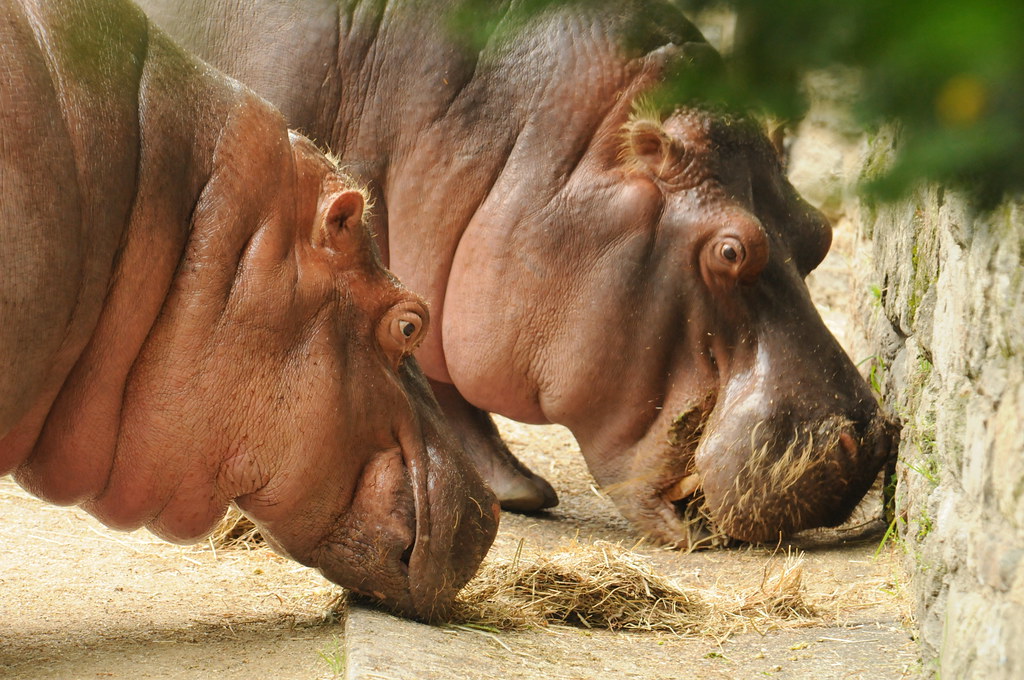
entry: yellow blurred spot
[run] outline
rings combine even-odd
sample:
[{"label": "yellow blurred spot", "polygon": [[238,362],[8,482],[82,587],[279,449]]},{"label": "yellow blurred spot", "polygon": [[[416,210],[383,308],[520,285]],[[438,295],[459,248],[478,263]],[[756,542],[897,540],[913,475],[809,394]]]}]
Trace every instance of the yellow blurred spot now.
[{"label": "yellow blurred spot", "polygon": [[936,100],[936,109],[938,117],[944,124],[954,127],[964,127],[975,123],[982,113],[986,105],[987,95],[986,88],[977,78],[962,75],[950,78],[945,84],[939,93]]}]

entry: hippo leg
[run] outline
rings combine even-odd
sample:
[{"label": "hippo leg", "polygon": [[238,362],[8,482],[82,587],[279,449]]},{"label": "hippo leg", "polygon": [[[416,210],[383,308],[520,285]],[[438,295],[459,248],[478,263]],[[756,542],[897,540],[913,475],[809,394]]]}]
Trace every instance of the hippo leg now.
[{"label": "hippo leg", "polygon": [[501,438],[493,421],[488,413],[473,406],[464,399],[453,385],[431,381],[434,393],[450,425],[479,472],[498,498],[503,509],[516,512],[532,512],[556,506],[558,502],[556,492],[546,480],[532,472],[512,454]]}]

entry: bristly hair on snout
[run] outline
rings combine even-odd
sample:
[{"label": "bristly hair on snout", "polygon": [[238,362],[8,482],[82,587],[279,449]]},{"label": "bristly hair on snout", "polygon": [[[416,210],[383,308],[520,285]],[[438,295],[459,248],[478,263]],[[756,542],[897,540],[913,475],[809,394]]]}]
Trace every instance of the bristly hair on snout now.
[{"label": "bristly hair on snout", "polygon": [[737,526],[760,527],[778,523],[778,514],[784,510],[790,526],[804,526],[805,517],[816,510],[811,504],[813,495],[799,492],[801,488],[827,488],[830,479],[841,473],[842,466],[837,458],[841,435],[850,428],[851,421],[840,416],[834,416],[823,421],[813,428],[795,432],[779,454],[775,441],[757,445],[757,437],[762,423],[752,428],[750,436],[750,453],[742,468],[733,481],[733,498],[724,517],[716,518],[724,526],[732,527],[734,533]]}]

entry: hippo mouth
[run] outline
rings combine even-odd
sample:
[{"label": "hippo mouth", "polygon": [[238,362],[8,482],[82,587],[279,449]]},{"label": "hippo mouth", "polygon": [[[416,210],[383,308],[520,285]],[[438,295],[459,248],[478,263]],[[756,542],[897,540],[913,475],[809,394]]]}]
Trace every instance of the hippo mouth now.
[{"label": "hippo mouth", "polygon": [[497,532],[500,510],[497,500],[471,467],[461,469],[450,462],[442,452],[447,449],[435,446],[429,439],[425,441],[425,455],[409,461],[415,505],[415,539],[406,551],[411,605],[415,617],[428,622],[444,621],[449,617],[456,593],[475,575]]},{"label": "hippo mouth", "polygon": [[666,440],[669,447],[669,459],[676,461],[675,474],[665,477],[657,484],[654,502],[660,509],[659,515],[673,519],[667,526],[677,535],[667,542],[662,536],[662,541],[683,549],[692,550],[728,546],[732,541],[718,529],[708,509],[703,492],[703,479],[695,464],[696,451],[704,436],[706,426],[716,403],[715,395],[710,395],[677,416],[670,425]]},{"label": "hippo mouth", "polygon": [[[376,562],[358,584],[344,583],[354,592],[376,601],[389,610],[408,617],[430,622],[447,618],[457,591],[474,575],[497,529],[497,507],[492,498],[480,493],[450,461],[450,449],[434,443],[430,434],[421,438],[399,436],[402,445],[377,453],[363,472],[358,495],[376,503],[379,520],[357,527],[358,540],[365,549],[368,543]],[[380,497],[390,497],[390,501],[381,508]]]},{"label": "hippo mouth", "polygon": [[745,432],[738,441],[727,439],[716,429],[702,434],[691,464],[696,471],[666,488],[663,497],[676,505],[682,513],[696,513],[705,520],[705,529],[729,542],[744,541],[759,543],[778,541],[806,529],[838,526],[846,521],[865,495],[891,451],[891,424],[879,413],[858,423],[840,415],[832,414],[811,419],[798,425],[779,426],[777,421],[762,420]]},{"label": "hippo mouth", "polygon": [[[381,563],[373,569],[373,580],[352,588],[355,593],[365,596],[402,615],[420,619],[430,619],[445,600],[451,599],[437,581],[435,572],[442,571],[436,557],[431,550],[431,505],[428,465],[422,462],[423,454],[418,451],[411,453],[408,446],[397,446],[375,455],[364,471],[360,484],[360,493],[390,497],[390,501],[377,510],[383,517],[376,527],[368,527],[361,532],[360,539],[369,542]],[[378,473],[378,468],[387,470],[386,479]]]},{"label": "hippo mouth", "polygon": [[631,470],[623,481],[605,477],[604,487],[621,512],[647,537],[657,542],[677,549],[690,550],[726,546],[731,541],[717,528],[704,500],[702,475],[695,465],[697,449],[705,435],[705,430],[716,404],[716,395],[712,393],[692,401],[667,422],[668,414],[648,429],[645,439],[636,446]]},{"label": "hippo mouth", "polygon": [[402,446],[395,446],[373,454],[363,468],[351,504],[335,521],[335,529],[320,546],[314,562],[326,578],[351,590],[355,593],[369,597],[410,616],[418,615],[412,595],[411,564],[421,542],[419,533],[424,525],[419,520],[417,484],[410,469]]},{"label": "hippo mouth", "polygon": [[[376,456],[390,462],[391,469],[380,485],[369,469],[363,473],[358,495],[366,499],[365,506],[375,509],[374,520],[352,528],[361,550],[377,560],[354,591],[369,595],[388,608],[403,615],[430,622],[447,618],[457,592],[476,572],[497,532],[499,507],[493,494],[486,486],[446,424],[424,378],[405,363],[401,381],[416,405],[413,418],[400,420],[392,434],[395,446]],[[381,500],[390,489],[391,502],[382,508]]]}]

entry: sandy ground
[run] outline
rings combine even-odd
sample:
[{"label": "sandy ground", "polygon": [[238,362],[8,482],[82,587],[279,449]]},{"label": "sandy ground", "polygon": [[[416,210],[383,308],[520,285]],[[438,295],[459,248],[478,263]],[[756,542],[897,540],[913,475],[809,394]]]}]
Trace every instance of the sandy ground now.
[{"label": "sandy ground", "polygon": [[[279,678],[283,680],[344,677],[344,624],[336,606],[340,592],[313,572],[281,559],[266,549],[214,550],[208,545],[181,547],[164,543],[143,531],[123,535],[109,530],[81,511],[44,505],[6,478],[0,480],[0,581],[0,678]],[[681,639],[665,634],[611,633],[573,629],[495,635],[456,629],[430,629],[377,621],[378,630],[361,622],[367,647],[379,650],[381,669],[359,677],[392,678],[498,677],[543,678],[665,678],[676,677],[903,678],[915,672],[915,657],[897,557],[886,548],[877,554],[878,535],[864,541],[788,550],[802,558],[806,599],[822,604],[820,616],[759,633],[749,632],[728,638]],[[753,547],[683,554],[643,544],[591,482],[567,430],[501,421],[501,427],[516,451],[557,485],[562,505],[538,517],[506,514],[491,557],[505,560],[519,550],[526,556],[608,541],[645,555],[661,573],[708,595],[755,590],[768,570],[780,568],[788,551]],[[431,664],[422,654],[443,655]],[[461,662],[467,670],[448,675]]]},{"label": "sandy ground", "polygon": [[[313,572],[281,559],[266,549],[214,550],[208,545],[181,547],[163,543],[144,531],[122,534],[108,530],[80,510],[45,506],[5,478],[0,481],[0,581],[0,678],[279,678],[283,680],[343,677],[344,627],[336,608],[340,592]],[[466,670],[459,677],[487,677],[497,669],[509,677],[538,678],[798,677],[803,678],[908,678],[916,661],[896,557],[886,548],[876,555],[878,536],[862,542],[788,550],[802,557],[806,599],[822,603],[821,615],[773,630],[730,637],[682,640],[667,634],[608,633],[572,629],[495,635],[463,630],[404,629],[387,622],[371,639],[399,636],[385,648],[384,670],[364,677],[444,678],[452,665],[425,664],[414,674],[397,662],[416,658],[417,650],[444,651],[446,664],[476,654],[481,676]],[[593,484],[567,430],[500,422],[514,449],[554,483],[563,498],[560,506],[540,516],[506,515],[491,557],[507,559],[518,550],[528,556],[606,541],[643,553],[661,573],[706,594],[755,590],[768,570],[780,568],[788,551],[754,547],[683,554],[643,544]]]},{"label": "sandy ground", "polygon": [[329,607],[341,592],[312,572],[262,549],[250,551],[213,551],[208,546],[180,547],[162,542],[145,531],[124,534],[111,531],[80,510],[48,506],[26,494],[7,477],[0,479],[0,663],[1,678],[228,678],[317,678],[334,676],[319,654],[329,655],[338,647],[341,631]]}]

